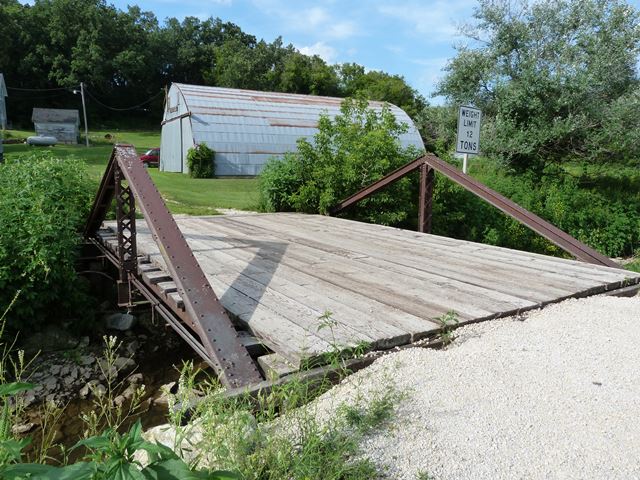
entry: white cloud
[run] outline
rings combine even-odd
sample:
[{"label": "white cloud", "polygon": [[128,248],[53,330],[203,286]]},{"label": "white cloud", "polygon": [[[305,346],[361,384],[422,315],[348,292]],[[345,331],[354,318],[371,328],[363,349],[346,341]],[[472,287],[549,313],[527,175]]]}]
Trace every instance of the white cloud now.
[{"label": "white cloud", "polygon": [[298,47],[298,50],[303,54],[312,56],[317,55],[328,63],[334,63],[336,56],[336,50],[332,47],[328,45],[324,42],[321,41],[309,46]]},{"label": "white cloud", "polygon": [[333,38],[342,39],[348,38],[358,34],[359,29],[355,23],[351,21],[346,21],[333,24],[329,26],[326,32],[327,35]]},{"label": "white cloud", "polygon": [[378,11],[382,14],[399,20],[408,24],[412,30],[426,40],[432,42],[449,42],[459,35],[459,26],[469,19],[472,7],[477,2],[470,0],[454,0],[448,2],[440,1],[432,2],[428,6],[421,2],[396,2],[379,6]]},{"label": "white cloud", "polygon": [[317,7],[313,7],[313,8],[301,11],[296,15],[300,24],[306,28],[309,27],[316,27],[321,25],[327,22],[331,19],[328,13],[324,9]]}]

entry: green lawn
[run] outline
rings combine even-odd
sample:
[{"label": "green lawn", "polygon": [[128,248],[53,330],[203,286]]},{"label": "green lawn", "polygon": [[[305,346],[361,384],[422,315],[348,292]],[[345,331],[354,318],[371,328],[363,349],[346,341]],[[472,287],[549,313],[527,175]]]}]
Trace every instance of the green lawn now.
[{"label": "green lawn", "polygon": [[[244,210],[256,209],[258,201],[258,186],[257,179],[193,179],[181,173],[160,172],[155,168],[150,168],[149,172],[172,212],[196,215],[208,215],[216,213],[216,208],[232,208]],[[113,147],[113,142],[133,144],[139,153],[160,145],[160,131],[125,131],[111,130],[109,131],[89,131],[90,145],[89,149],[83,145],[58,145],[51,147],[37,147],[24,144],[4,145],[5,156],[9,158],[36,150],[49,150],[59,157],[75,156],[85,161],[88,167],[89,174],[98,181],[102,176]],[[4,138],[23,138],[35,134],[30,131],[20,131],[13,130],[3,132]],[[111,135],[111,139],[104,138],[107,134]]]}]

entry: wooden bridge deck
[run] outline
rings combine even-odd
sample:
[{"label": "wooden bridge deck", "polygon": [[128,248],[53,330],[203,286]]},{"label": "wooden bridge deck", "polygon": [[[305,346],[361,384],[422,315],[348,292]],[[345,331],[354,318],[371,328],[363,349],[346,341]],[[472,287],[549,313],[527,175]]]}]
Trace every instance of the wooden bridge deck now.
[{"label": "wooden bridge deck", "polygon": [[[640,282],[640,274],[616,269],[447,238],[325,216],[281,213],[275,214],[175,218],[223,306],[268,347],[296,367],[303,359],[316,357],[338,346],[342,348],[367,342],[377,350],[408,343],[437,332],[442,326],[438,318],[450,311],[456,312],[459,323],[489,319],[513,314],[567,298],[597,294]],[[138,254],[144,253],[161,269],[165,264],[144,220],[139,220],[137,230]]]}]

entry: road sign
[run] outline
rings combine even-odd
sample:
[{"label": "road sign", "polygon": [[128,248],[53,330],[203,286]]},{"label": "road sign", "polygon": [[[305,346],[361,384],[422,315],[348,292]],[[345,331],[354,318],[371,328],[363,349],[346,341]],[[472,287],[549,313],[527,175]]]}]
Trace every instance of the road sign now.
[{"label": "road sign", "polygon": [[478,154],[480,145],[479,141],[480,137],[480,127],[482,112],[477,108],[466,106],[460,106],[459,112],[456,148],[456,153],[471,154]]}]

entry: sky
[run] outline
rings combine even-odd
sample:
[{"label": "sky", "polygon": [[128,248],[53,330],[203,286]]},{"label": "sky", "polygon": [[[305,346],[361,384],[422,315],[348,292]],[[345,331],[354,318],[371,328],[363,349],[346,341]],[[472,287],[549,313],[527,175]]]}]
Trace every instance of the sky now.
[{"label": "sky", "polygon": [[459,29],[472,18],[476,0],[421,1],[415,0],[364,0],[358,1],[340,0],[173,0],[139,1],[110,0],[119,9],[126,9],[127,4],[138,4],[142,9],[154,12],[160,21],[168,17],[184,18],[189,15],[205,19],[211,16],[235,23],[245,31],[269,42],[281,35],[285,44],[292,44],[303,53],[318,55],[329,63],[355,62],[369,69],[401,75],[432,103],[440,103],[440,99],[430,98],[442,73],[441,69],[455,53],[453,46],[463,41],[464,37],[459,34]]}]

